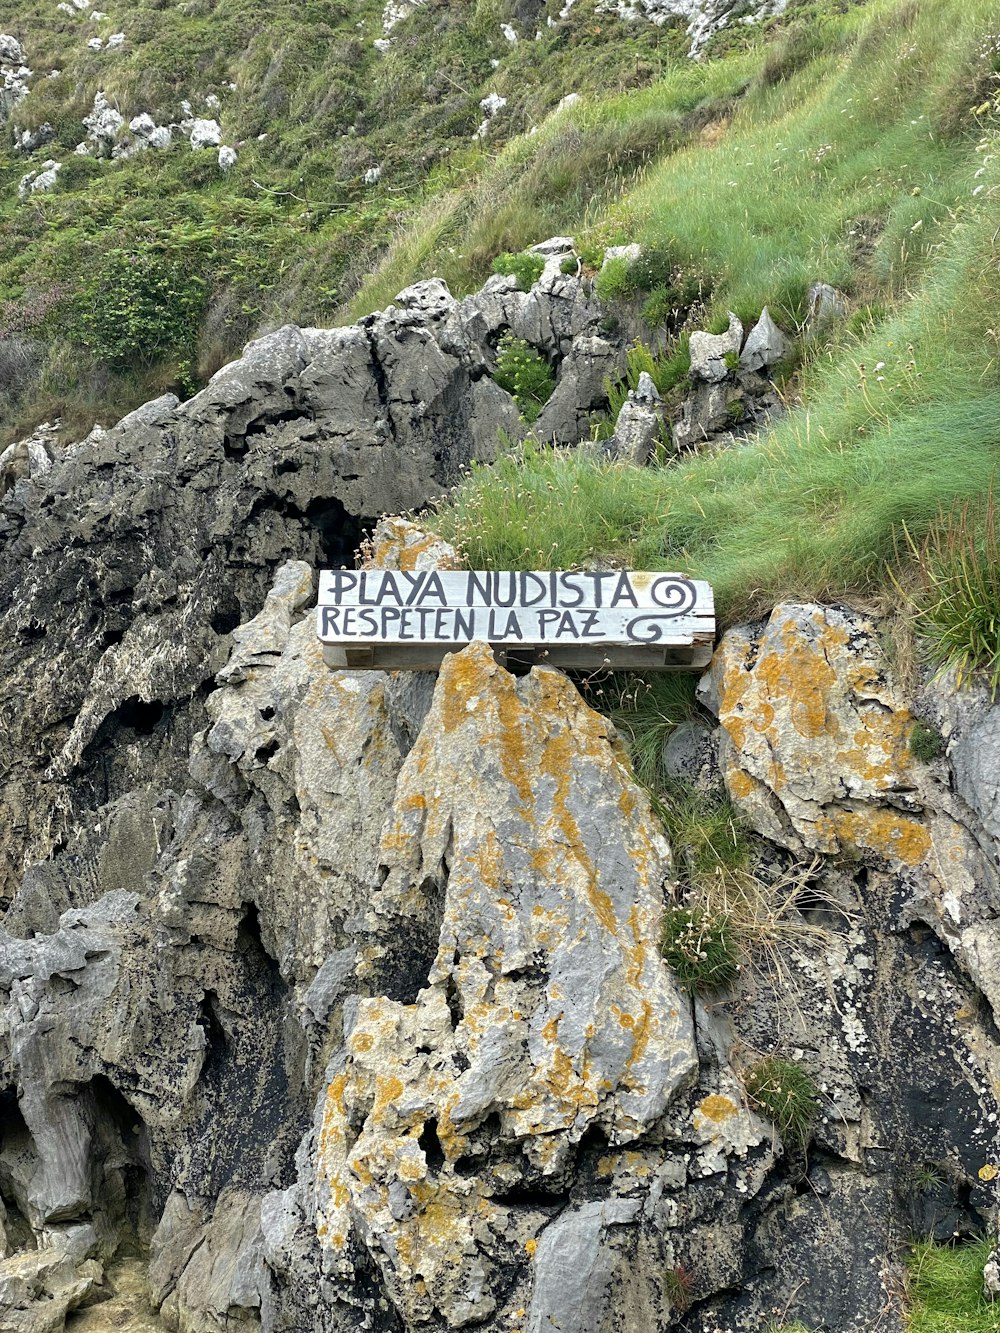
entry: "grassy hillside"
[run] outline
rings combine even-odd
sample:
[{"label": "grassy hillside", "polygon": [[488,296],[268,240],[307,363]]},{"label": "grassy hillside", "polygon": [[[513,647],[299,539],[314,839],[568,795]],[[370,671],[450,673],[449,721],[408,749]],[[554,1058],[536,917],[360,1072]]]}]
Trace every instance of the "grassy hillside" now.
[{"label": "grassy hillside", "polygon": [[[640,567],[681,566],[713,581],[726,620],[767,609],[779,596],[875,595],[887,590],[889,572],[910,554],[902,526],[918,544],[943,506],[984,496],[1000,457],[1000,246],[998,242],[1000,45],[993,6],[983,0],[881,0],[789,27],[777,43],[721,63],[710,75],[719,81],[737,63],[750,83],[729,117],[658,162],[607,208],[592,208],[580,219],[582,244],[630,239],[669,249],[679,267],[703,273],[714,295],[692,322],[711,326],[731,308],[748,320],[767,302],[788,328],[801,322],[806,286],[814,278],[833,282],[850,296],[850,317],[804,349],[802,363],[786,388],[791,411],[773,430],[748,447],[681,458],[647,470],[600,466],[583,456],[531,446],[473,474],[440,516],[446,531],[462,542],[472,563],[501,566],[568,565],[600,554]],[[420,268],[438,267],[460,286],[478,280],[478,235],[493,231],[500,209],[484,200],[471,204],[464,259],[441,254],[421,259]],[[614,98],[605,103],[610,120],[683,106],[691,80],[710,76],[708,71],[671,74],[629,106]],[[509,215],[530,209],[533,173],[562,127],[553,127],[532,150],[532,167],[505,188]],[[502,155],[515,162],[524,145],[513,144]]]},{"label": "grassy hillside", "polygon": [[[383,6],[375,0],[285,0],[263,7],[248,0],[190,0],[166,9],[160,0],[105,0],[107,15],[95,22],[96,5],[80,11],[8,0],[0,27],[20,40],[33,72],[29,92],[0,134],[0,353],[0,439],[9,439],[44,416],[62,415],[71,434],[168,388],[190,392],[258,331],[285,322],[333,324],[392,238],[406,230],[423,207],[477,188],[505,144],[546,119],[565,94],[642,90],[687,61],[685,29],[597,17],[594,0],[583,0],[560,18],[561,0],[427,0],[393,25],[383,52]],[[111,159],[76,154],[98,91],[125,120],[118,147],[129,144],[128,122],[143,112],[160,124],[181,121],[186,100],[192,115],[219,120],[223,143],[238,149],[237,165],[223,174],[214,149],[193,150],[177,131],[170,148]],[[604,137],[599,179],[582,174],[570,189],[579,212],[591,198],[606,203],[617,197],[621,181],[662,152],[676,115]],[[54,189],[19,200],[18,182],[50,159],[62,164]],[[45,126],[56,136],[29,153],[14,150],[11,130],[34,132]],[[482,99],[494,94],[507,100],[481,137]],[[94,51],[87,43],[123,32],[123,45]],[[709,79],[695,101],[714,93]]]}]

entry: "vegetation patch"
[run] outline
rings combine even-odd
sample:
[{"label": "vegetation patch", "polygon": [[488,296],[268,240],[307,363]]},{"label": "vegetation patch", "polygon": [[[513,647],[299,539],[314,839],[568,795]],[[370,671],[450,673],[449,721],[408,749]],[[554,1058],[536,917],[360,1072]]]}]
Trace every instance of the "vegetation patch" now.
[{"label": "vegetation patch", "polygon": [[665,911],[661,953],[683,986],[692,991],[711,991],[730,985],[740,973],[739,951],[734,927],[728,917],[720,914],[708,916],[698,908],[674,907]]},{"label": "vegetation patch", "polygon": [[[517,254],[505,253],[500,255],[492,262],[492,273],[516,277],[520,287],[524,291],[528,291],[541,275],[544,269],[545,261],[541,255],[525,252]],[[576,261],[571,261],[574,267]]]},{"label": "vegetation patch", "polygon": [[1000,1333],[1000,1303],[988,1301],[983,1295],[983,1270],[994,1244],[985,1239],[974,1243],[942,1247],[930,1241],[921,1242],[914,1246],[907,1260],[909,1309],[907,1326],[910,1333]]},{"label": "vegetation patch", "polygon": [[912,599],[917,629],[929,646],[930,654],[941,670],[953,669],[959,683],[974,673],[981,673],[995,694],[1000,688],[1000,520],[992,481],[983,497],[961,503],[935,519],[922,545],[910,542],[922,587]]},{"label": "vegetation patch", "polygon": [[809,1074],[796,1062],[775,1056],[766,1058],[755,1065],[744,1075],[744,1083],[748,1095],[755,1108],[774,1123],[780,1135],[790,1149],[801,1150],[807,1146],[819,1112],[818,1089]]},{"label": "vegetation patch", "polygon": [[513,397],[519,408],[522,420],[530,424],[536,421],[555,388],[555,377],[547,361],[524,340],[505,334],[498,344],[497,364],[494,378],[497,384]]}]

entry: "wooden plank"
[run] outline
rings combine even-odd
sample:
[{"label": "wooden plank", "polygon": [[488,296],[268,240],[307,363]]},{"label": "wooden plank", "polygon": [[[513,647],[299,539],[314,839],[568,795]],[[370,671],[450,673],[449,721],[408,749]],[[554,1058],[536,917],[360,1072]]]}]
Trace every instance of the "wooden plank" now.
[{"label": "wooden plank", "polygon": [[473,607],[591,609],[658,608],[664,615],[715,614],[711,585],[675,572],[593,571],[423,571],[419,572],[331,570],[320,573],[319,605],[397,607]]},{"label": "wooden plank", "polygon": [[[522,650],[493,649],[497,661],[516,674],[522,674],[538,664],[593,674],[615,671],[695,671],[704,669],[711,662],[712,646],[704,645],[673,649],[667,652],[660,648],[639,648],[628,646],[612,646],[606,649],[556,647],[536,651],[529,645]],[[449,653],[460,651],[466,644],[457,643],[449,645],[414,646],[391,644],[361,650],[325,645],[323,652],[325,663],[333,669],[415,671],[435,671]],[[364,654],[363,661],[347,661],[356,652]]]},{"label": "wooden plank", "polygon": [[490,643],[498,660],[514,670],[527,670],[535,662],[582,670],[697,670],[708,661],[715,633],[714,600],[711,586],[676,573],[633,571],[332,571],[322,572],[316,628],[329,664],[354,669],[437,669],[446,654],[477,640]]},{"label": "wooden plank", "polygon": [[714,619],[699,614],[673,618],[657,609],[591,609],[450,607],[430,608],[323,606],[317,608],[317,632],[321,641],[328,644],[377,643],[444,644],[478,639],[515,648],[517,644],[554,642],[587,645],[642,644],[688,644],[714,629]]}]

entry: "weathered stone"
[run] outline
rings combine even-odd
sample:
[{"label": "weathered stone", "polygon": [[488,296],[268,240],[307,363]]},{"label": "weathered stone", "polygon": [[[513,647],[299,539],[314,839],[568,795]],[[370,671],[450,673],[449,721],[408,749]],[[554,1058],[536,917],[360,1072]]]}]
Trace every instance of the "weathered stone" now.
[{"label": "weathered stone", "polygon": [[814,336],[832,323],[845,317],[846,311],[846,303],[842,294],[829,284],[822,282],[816,282],[809,287],[807,297],[806,336]]},{"label": "weathered stone", "polygon": [[375,528],[365,560],[366,567],[388,570],[400,570],[410,572],[429,570],[455,570],[461,568],[461,562],[455,549],[448,543],[414,523],[400,518],[382,518]]},{"label": "weathered stone", "polygon": [[[729,311],[729,328],[725,334],[715,335],[700,331],[692,333],[690,339],[690,372],[693,379],[717,384],[730,376],[737,364],[743,339],[743,325],[735,314]],[[727,358],[731,359],[733,365],[727,364]]]},{"label": "weathered stone", "polygon": [[196,118],[192,123],[189,136],[191,148],[197,150],[208,147],[219,147],[221,143],[221,129],[217,121],[210,119]]},{"label": "weathered stone", "polygon": [[[480,1226],[499,1214],[490,1197],[519,1177],[559,1176],[588,1127],[600,1125],[611,1142],[629,1142],[655,1121],[697,1068],[689,1017],[655,946],[669,852],[630,783],[603,720],[586,709],[561,674],[541,668],[519,683],[495,664],[487,646],[475,644],[445,661],[422,733],[404,764],[381,850],[389,874],[369,908],[372,941],[362,949],[358,971],[379,975],[392,922],[406,913],[417,936],[425,930],[429,974],[414,1003],[362,999],[348,1037],[348,1057],[330,1081],[318,1148],[318,1230],[333,1263],[348,1252],[355,1227],[379,1264],[397,1307],[411,1323],[439,1310],[454,1328],[490,1313],[492,1260],[482,1249]],[[460,1169],[489,1117],[498,1118],[500,1139],[519,1145],[525,1164],[513,1174],[471,1178]]]},{"label": "weathered stone", "polygon": [[969,809],[935,784],[908,747],[914,720],[890,674],[870,621],[840,608],[785,604],[776,607],[765,627],[729,631],[716,655],[702,694],[716,709],[723,729],[720,759],[728,791],[763,835],[793,850],[868,857],[904,876],[910,887],[909,916],[929,920],[1000,1013],[1000,969],[997,965],[999,891],[993,865],[972,828]]},{"label": "weathered stone", "polygon": [[766,305],[758,321],[749,334],[740,355],[740,367],[747,372],[765,370],[781,361],[788,351],[788,341],[774,322]]},{"label": "weathered stone", "polygon": [[638,465],[648,462],[655,443],[662,431],[663,421],[660,405],[662,400],[652,380],[646,372],[642,372],[635,390],[630,390],[626,401],[620,410],[613,435],[602,447],[605,455],[614,459]]},{"label": "weathered stone", "polygon": [[11,65],[23,65],[26,60],[26,54],[22,45],[16,38],[7,34],[0,34],[0,62]]}]

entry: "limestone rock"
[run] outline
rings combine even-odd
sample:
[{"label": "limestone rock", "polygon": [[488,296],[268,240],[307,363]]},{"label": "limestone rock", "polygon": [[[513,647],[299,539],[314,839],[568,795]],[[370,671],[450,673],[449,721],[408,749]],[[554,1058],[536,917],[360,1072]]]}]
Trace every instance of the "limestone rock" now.
[{"label": "limestone rock", "polygon": [[[522,1181],[559,1177],[587,1129],[599,1125],[612,1143],[628,1143],[656,1121],[698,1067],[689,1014],[656,948],[669,850],[630,783],[605,722],[585,708],[562,675],[541,668],[519,683],[496,665],[487,646],[475,644],[446,660],[421,734],[403,765],[381,852],[389,874],[369,907],[372,939],[359,955],[359,974],[379,973],[391,922],[407,915],[418,938],[427,929],[428,982],[409,1004],[383,998],[359,1001],[348,1037],[346,1059],[330,1080],[318,1146],[317,1226],[331,1263],[347,1257],[354,1232],[368,1246],[402,1315],[411,1324],[439,1311],[453,1327],[490,1313],[493,1259],[483,1248],[484,1228],[502,1224],[493,1196]],[[483,1151],[480,1130],[493,1117],[501,1140],[519,1148],[524,1163],[470,1176],[461,1165]]]},{"label": "limestone rock", "polygon": [[110,157],[121,130],[125,123],[125,119],[118,110],[111,105],[102,91],[95,95],[93,110],[82,121],[88,132],[88,139],[94,144],[98,156]]},{"label": "limestone rock", "polygon": [[238,154],[234,148],[227,146],[220,146],[218,156],[218,163],[221,171],[228,172],[236,163],[238,159]]},{"label": "limestone rock", "polygon": [[642,248],[637,242],[625,245],[610,246],[605,249],[602,261],[602,271],[613,261],[621,259],[633,263],[642,255]]},{"label": "limestone rock", "polygon": [[1000,1250],[994,1249],[990,1255],[984,1267],[983,1275],[984,1295],[987,1300],[994,1301],[1000,1299]]},{"label": "limestone rock", "polygon": [[0,63],[19,66],[25,64],[26,54],[22,45],[16,38],[7,34],[0,34]]},{"label": "limestone rock", "polygon": [[829,284],[824,282],[816,282],[811,285],[807,294],[806,336],[814,336],[831,323],[842,319],[846,313],[846,304],[843,295]]},{"label": "limestone rock", "polygon": [[219,147],[221,143],[221,129],[217,121],[213,119],[195,118],[190,130],[190,142],[192,150],[197,150],[208,147]]},{"label": "limestone rock", "polygon": [[908,743],[914,720],[891,676],[870,621],[837,607],[786,604],[776,607],[765,627],[730,630],[717,653],[702,695],[716,708],[723,731],[720,759],[728,791],[763,835],[794,850],[867,857],[903,876],[910,886],[911,914],[927,918],[1000,1013],[1000,970],[995,963],[1000,936],[996,913],[1000,900],[995,871],[971,825],[975,822],[966,804],[951,800],[910,752]]},{"label": "limestone rock", "polygon": [[15,129],[15,143],[18,150],[23,153],[30,153],[52,142],[56,137],[56,131],[50,123],[45,122],[33,129],[27,129],[18,133]]},{"label": "limestone rock", "polygon": [[[699,331],[692,334],[690,339],[691,375],[693,379],[711,383],[719,383],[730,375],[739,355],[743,339],[743,326],[738,317],[730,311],[729,316],[729,328],[725,334],[715,335]],[[729,366],[726,361],[727,356],[733,359],[733,367]]]},{"label": "limestone rock", "polygon": [[373,533],[365,562],[366,567],[389,570],[403,570],[409,572],[428,570],[455,570],[462,567],[456,550],[448,543],[414,523],[405,519],[387,517],[380,520]]},{"label": "limestone rock", "polygon": [[740,367],[747,371],[765,370],[781,361],[788,351],[788,341],[771,318],[769,309],[765,306],[758,321],[749,334],[740,356]]},{"label": "limestone rock", "polygon": [[641,373],[636,389],[629,391],[627,399],[620,410],[613,436],[603,445],[603,452],[611,458],[639,465],[648,462],[654,445],[662,430],[663,421],[660,406],[662,400],[652,380],[646,372]]}]

